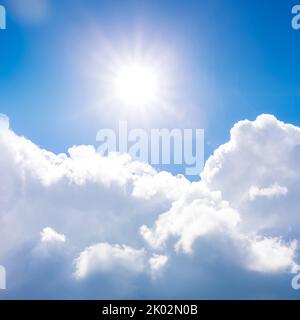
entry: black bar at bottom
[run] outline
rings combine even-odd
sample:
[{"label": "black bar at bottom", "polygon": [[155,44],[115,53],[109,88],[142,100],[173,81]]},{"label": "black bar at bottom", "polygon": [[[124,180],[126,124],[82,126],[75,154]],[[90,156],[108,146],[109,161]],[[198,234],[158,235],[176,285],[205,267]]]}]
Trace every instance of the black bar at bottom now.
[{"label": "black bar at bottom", "polygon": [[43,320],[51,317],[53,320],[62,318],[71,319],[97,320],[104,319],[153,319],[157,318],[164,319],[209,319],[220,316],[241,319],[246,317],[261,318],[262,316],[269,317],[273,314],[277,317],[287,318],[288,314],[297,314],[300,307],[299,301],[193,301],[187,300],[173,301],[160,300],[142,301],[78,301],[0,301],[0,319],[35,319]]}]

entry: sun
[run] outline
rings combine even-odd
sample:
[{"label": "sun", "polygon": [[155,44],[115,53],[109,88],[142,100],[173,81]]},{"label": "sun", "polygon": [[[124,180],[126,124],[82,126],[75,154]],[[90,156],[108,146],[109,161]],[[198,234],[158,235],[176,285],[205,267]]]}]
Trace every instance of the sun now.
[{"label": "sun", "polygon": [[119,45],[115,46],[109,41],[103,41],[92,50],[88,59],[87,66],[83,70],[91,80],[84,83],[89,91],[88,99],[91,101],[88,107],[91,114],[96,114],[103,119],[103,117],[128,119],[133,122],[138,122],[147,123],[163,117],[163,114],[170,114],[176,111],[173,106],[177,99],[178,90],[177,79],[176,62],[171,51],[160,43],[151,42],[151,46],[145,46],[139,35],[138,40],[128,43],[123,38]]},{"label": "sun", "polygon": [[127,105],[135,107],[142,107],[150,104],[155,102],[158,97],[159,79],[158,74],[154,67],[148,66],[143,64],[135,63],[130,64],[126,65],[120,67],[116,74],[115,83],[115,93],[120,102],[124,103]]}]

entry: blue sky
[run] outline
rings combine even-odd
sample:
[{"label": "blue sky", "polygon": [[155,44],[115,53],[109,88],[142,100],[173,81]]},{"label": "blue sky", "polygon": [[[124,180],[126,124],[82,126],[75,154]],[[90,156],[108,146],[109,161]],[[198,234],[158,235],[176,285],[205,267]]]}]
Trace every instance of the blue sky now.
[{"label": "blue sky", "polygon": [[[8,13],[8,29],[0,34],[1,47],[0,56],[1,65],[0,82],[1,111],[10,117],[14,129],[44,147],[57,152],[65,151],[68,146],[83,143],[94,144],[96,131],[103,126],[114,126],[119,119],[117,112],[104,120],[87,111],[90,103],[88,87],[98,85],[99,100],[101,96],[101,82],[95,85],[95,80],[84,76],[78,66],[86,63],[96,46],[96,37],[108,39],[117,52],[121,46],[121,38],[130,49],[135,46],[137,34],[142,34],[144,51],[150,50],[152,44],[159,42],[175,56],[173,66],[178,76],[177,82],[179,94],[178,101],[171,106],[175,109],[184,109],[187,115],[186,124],[158,117],[152,120],[151,127],[171,126],[198,127],[206,129],[207,155],[216,147],[228,139],[229,130],[236,121],[246,118],[254,119],[260,113],[272,113],[282,120],[298,124],[299,114],[299,67],[298,58],[300,34],[291,28],[291,8],[294,1],[244,1],[240,3],[233,1],[153,1],[71,1],[51,2],[45,16],[34,19],[20,17],[6,2]],[[107,109],[99,104],[99,113],[106,113]]]},{"label": "blue sky", "polygon": [[[300,98],[300,32],[291,28],[291,10],[296,1],[220,0],[61,0],[0,0],[7,10],[7,30],[0,30],[0,113],[10,118],[10,130],[4,117],[0,116],[0,235],[0,264],[7,268],[8,291],[0,291],[1,298],[242,298],[248,299],[277,298],[299,298],[299,292],[291,288],[292,270],[298,263],[299,222]],[[117,128],[118,120],[128,120],[131,128],[199,128],[205,130],[205,159],[217,151],[207,162],[201,178],[188,179],[174,175],[179,169],[172,166],[159,173],[144,164],[131,162],[125,155],[102,157],[89,145],[97,146],[96,135],[100,128]],[[107,100],[107,82],[116,59],[125,60],[138,49],[141,55],[158,64],[165,80],[161,87],[166,89],[166,104],[131,110]],[[58,155],[73,146],[68,155]],[[45,274],[51,274],[51,283]]]}]

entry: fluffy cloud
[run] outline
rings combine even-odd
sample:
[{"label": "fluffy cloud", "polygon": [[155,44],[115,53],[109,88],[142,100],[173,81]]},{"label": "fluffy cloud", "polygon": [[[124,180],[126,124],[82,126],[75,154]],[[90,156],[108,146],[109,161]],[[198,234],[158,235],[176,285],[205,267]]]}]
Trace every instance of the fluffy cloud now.
[{"label": "fluffy cloud", "polygon": [[115,268],[120,269],[125,269],[132,272],[141,272],[144,270],[145,258],[145,252],[143,249],[139,250],[123,245],[124,246],[116,245],[111,245],[107,243],[98,243],[100,244],[93,245],[85,249],[79,256],[75,261],[76,270],[74,274],[77,279],[81,279],[84,278],[90,274],[97,272],[110,272],[115,271]]},{"label": "fluffy cloud", "polygon": [[294,260],[296,253],[297,246],[297,242],[293,241],[289,244],[284,244],[281,239],[277,238],[264,238],[260,239],[258,238],[250,242],[249,253],[251,253],[247,257],[247,267],[251,270],[262,272],[275,272],[288,270],[292,270],[294,266]]},{"label": "fluffy cloud", "polygon": [[[0,117],[0,234],[0,261],[10,269],[15,290],[10,297],[27,297],[25,289],[35,281],[39,283],[38,274],[52,273],[64,297],[69,298],[78,290],[78,298],[82,298],[93,292],[94,298],[102,290],[104,299],[110,291],[112,298],[121,293],[110,284],[114,276],[122,274],[126,279],[126,289],[120,298],[135,297],[144,292],[145,297],[156,298],[162,291],[162,283],[179,297],[183,298],[183,284],[191,288],[199,282],[197,288],[219,288],[214,284],[212,272],[220,273],[225,272],[219,264],[227,265],[237,271],[229,273],[235,284],[238,273],[243,279],[243,283],[252,283],[251,274],[283,274],[297,263],[297,241],[300,236],[298,208],[300,179],[299,167],[300,155],[300,128],[281,122],[271,115],[261,115],[254,121],[239,121],[232,130],[229,142],[219,147],[207,161],[200,180],[196,182],[190,182],[182,176],[174,176],[166,172],[158,172],[149,165],[132,160],[128,155],[111,154],[107,157],[100,156],[93,146],[75,146],[69,149],[67,154],[56,154],[42,149],[25,138],[17,135],[10,129],[7,117]],[[64,244],[63,250],[51,251],[41,259],[37,257],[44,251],[34,249],[48,243]],[[58,292],[45,282],[39,297],[48,296],[49,292]],[[161,273],[160,282],[153,275],[160,273],[167,265],[168,273]],[[175,288],[174,279],[180,275],[182,284]],[[224,285],[223,299],[227,297],[228,285]],[[98,278],[106,282],[105,288],[96,282]],[[18,269],[17,265],[25,264],[27,272]],[[147,292],[147,285],[152,291]]]},{"label": "fluffy cloud", "polygon": [[[280,122],[275,117],[268,115],[261,115],[254,121],[241,121],[232,128],[230,141],[216,150],[208,160],[201,176],[201,181],[190,185],[180,199],[174,202],[171,209],[160,215],[152,229],[144,225],[141,229],[141,233],[145,240],[155,249],[163,248],[166,242],[176,238],[175,249],[191,253],[193,245],[202,238],[213,235],[217,237],[227,237],[240,260],[240,263],[248,269],[262,272],[267,271],[278,272],[289,269],[293,265],[296,254],[296,241],[289,241],[298,235],[291,232],[291,225],[296,226],[296,234],[299,226],[297,199],[299,193],[300,177],[298,160],[300,159],[300,129],[294,126]],[[280,206],[273,198],[280,198]],[[283,234],[286,239],[278,240]],[[260,188],[256,185],[270,187]],[[257,239],[265,236],[269,238]],[[237,252],[244,252],[241,256]]]},{"label": "fluffy cloud", "polygon": [[[0,174],[1,178],[0,193],[0,214],[2,221],[0,228],[2,236],[2,244],[0,252],[3,256],[10,251],[33,241],[45,224],[50,225],[66,234],[70,235],[70,241],[79,248],[85,247],[93,243],[109,241],[115,243],[130,243],[135,246],[139,238],[137,230],[144,221],[150,221],[164,208],[169,206],[178,192],[190,183],[183,177],[175,177],[170,174],[158,174],[150,165],[132,161],[128,155],[122,155],[112,154],[108,157],[103,157],[91,146],[85,146],[73,147],[69,149],[69,156],[65,154],[56,155],[40,148],[25,138],[18,136],[8,129],[7,118],[2,117],[0,133]],[[144,181],[151,183],[151,179],[155,180],[152,185],[159,185],[159,189],[151,196]],[[164,178],[168,179],[169,184],[159,184]],[[123,232],[124,227],[128,232]],[[11,230],[17,231],[12,234]]]},{"label": "fluffy cloud", "polygon": [[178,237],[179,239],[175,245],[176,250],[182,250],[188,253],[192,253],[192,245],[197,238],[213,233],[217,234],[221,232],[226,232],[236,226],[240,220],[238,212],[229,207],[227,202],[223,201],[219,192],[210,192],[204,188],[202,184],[199,183],[191,185],[182,198],[173,204],[171,209],[160,216],[156,222],[153,231],[146,226],[141,226],[141,234],[150,245],[156,249],[162,246],[171,237]]},{"label": "fluffy cloud", "polygon": [[[218,148],[206,163],[204,171],[201,176],[204,184],[211,190],[221,191],[224,199],[230,202],[231,207],[238,209],[242,219],[242,227],[246,229],[257,229],[261,232],[267,232],[272,228],[282,228],[280,232],[285,233],[287,229],[299,224],[298,213],[298,204],[300,180],[299,166],[300,154],[300,128],[278,121],[273,115],[261,115],[254,121],[240,121],[232,128],[230,141]],[[252,192],[252,199],[248,198]]]},{"label": "fluffy cloud", "polygon": [[42,243],[63,243],[67,240],[66,239],[65,235],[61,234],[60,234],[51,228],[49,227],[45,228],[44,228],[40,234]]}]

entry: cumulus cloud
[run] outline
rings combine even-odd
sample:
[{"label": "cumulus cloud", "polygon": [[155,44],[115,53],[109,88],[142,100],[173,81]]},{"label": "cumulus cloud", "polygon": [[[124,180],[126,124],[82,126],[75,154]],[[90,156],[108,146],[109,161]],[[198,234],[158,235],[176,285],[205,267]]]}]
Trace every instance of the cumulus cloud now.
[{"label": "cumulus cloud", "polygon": [[202,184],[193,184],[182,198],[173,204],[170,210],[160,215],[153,229],[150,229],[145,225],[141,227],[141,234],[150,245],[156,249],[164,245],[167,240],[171,237],[177,237],[179,238],[175,245],[176,250],[182,250],[188,253],[192,253],[192,246],[195,240],[202,236],[213,233],[227,232],[238,224],[240,218],[238,212],[231,208],[227,202],[223,201],[219,192],[210,192],[204,188]]},{"label": "cumulus cloud", "polygon": [[62,243],[66,242],[66,238],[65,235],[61,234],[60,234],[51,228],[49,227],[45,228],[44,228],[40,234],[42,243]]},{"label": "cumulus cloud", "polygon": [[251,270],[262,272],[270,272],[287,271],[291,271],[294,265],[294,259],[296,255],[297,243],[295,240],[288,244],[283,243],[283,241],[279,238],[265,238],[260,239],[260,238],[252,240],[250,243],[249,252],[250,253],[247,257],[247,267]]},{"label": "cumulus cloud", "polygon": [[[184,284],[193,287],[199,280],[198,287],[209,288],[214,282],[210,272],[225,272],[218,265],[220,261],[237,270],[231,277],[241,274],[246,283],[251,274],[282,274],[291,269],[297,262],[297,241],[300,236],[299,213],[300,175],[299,171],[300,151],[300,128],[282,122],[270,115],[261,115],[254,121],[240,121],[233,127],[229,141],[217,149],[207,162],[198,182],[190,182],[184,177],[157,171],[149,165],[132,160],[129,155],[111,154],[106,157],[100,155],[93,146],[75,146],[69,149],[67,154],[55,154],[39,147],[27,139],[17,135],[9,128],[8,117],[0,116],[0,234],[0,262],[10,267],[20,297],[26,298],[26,289],[37,275],[52,271],[57,283],[67,299],[77,290],[79,299],[86,292],[96,294],[103,290],[102,297],[114,287],[107,282],[105,288],[95,282],[89,286],[97,286],[94,291],[83,286],[93,277],[100,277],[108,273],[113,275],[104,280],[113,279],[115,274],[130,275],[123,298],[130,297],[130,292],[145,293],[146,297],[155,298],[153,292],[160,293],[162,281],[182,298],[182,286],[176,287],[173,280],[180,275]],[[47,243],[64,244],[64,249],[47,255],[47,259],[37,259],[33,249]],[[161,273],[160,281],[146,281],[147,277],[153,280],[153,275],[158,274],[167,266],[169,272]],[[17,259],[27,266],[28,273],[22,273],[16,266]],[[44,283],[48,291],[58,292]],[[227,298],[225,285],[222,298]],[[115,297],[119,291],[113,291],[111,297]],[[147,285],[153,289],[147,293]],[[135,277],[144,277],[138,282]],[[187,272],[182,273],[182,265]]]},{"label": "cumulus cloud", "polygon": [[[0,165],[1,184],[0,189],[0,212],[2,223],[0,227],[4,244],[0,248],[0,254],[4,254],[33,240],[46,223],[60,230],[65,234],[69,234],[76,246],[87,246],[92,242],[110,241],[118,243],[129,242],[136,244],[139,237],[137,231],[142,222],[151,219],[164,208],[169,206],[177,191],[190,182],[184,178],[167,175],[170,183],[161,186],[153,200],[145,188],[145,184],[138,181],[156,179],[157,172],[147,164],[132,161],[128,155],[111,154],[106,158],[97,153],[93,146],[83,146],[73,147],[68,150],[69,155],[63,154],[56,155],[40,148],[28,140],[15,134],[8,127],[8,119],[1,117],[0,150],[1,154]],[[10,230],[17,230],[13,234]],[[128,232],[123,232],[124,227]]]},{"label": "cumulus cloud", "polygon": [[[179,198],[185,191],[189,187],[190,183],[184,176],[180,175],[176,176],[176,177],[169,173],[162,171],[164,172],[159,172],[153,175],[143,175],[138,179],[134,183],[134,187],[132,195],[138,198],[146,199],[146,200],[158,198],[159,199],[162,195],[168,199],[173,200],[173,201]],[[176,185],[176,188],[172,187]]]},{"label": "cumulus cloud", "polygon": [[[300,128],[278,121],[273,115],[261,115],[255,121],[243,120],[234,125],[229,142],[219,147],[207,161],[203,173],[201,174],[202,180],[210,190],[217,190],[221,191],[224,199],[230,202],[231,206],[238,209],[241,215],[243,228],[260,228],[262,232],[267,229],[280,227],[284,229],[291,227],[291,222],[298,224],[298,201],[300,176],[299,171],[300,147]],[[249,191],[252,187],[255,194],[256,201],[249,201]],[[265,201],[268,197],[261,194],[278,195],[271,201]],[[258,192],[261,197],[256,197]],[[281,205],[278,205],[279,200]]]},{"label": "cumulus cloud", "polygon": [[145,256],[145,251],[142,249],[138,250],[124,245],[111,245],[107,243],[100,243],[89,247],[84,250],[75,261],[75,266],[76,270],[74,275],[77,279],[81,279],[86,277],[91,274],[97,272],[111,272],[120,269],[125,269],[132,272],[141,272],[144,270]]},{"label": "cumulus cloud", "polygon": [[[290,232],[292,223],[298,229],[299,223],[297,207],[300,181],[299,166],[297,162],[300,157],[300,128],[278,121],[274,116],[262,115],[252,122],[247,120],[237,123],[232,130],[230,141],[216,150],[213,155],[209,158],[201,175],[201,181],[191,184],[181,198],[173,203],[171,209],[160,215],[153,227],[143,226],[140,231],[147,243],[156,249],[163,248],[166,243],[175,239],[175,248],[191,254],[196,241],[200,243],[202,238],[214,235],[216,237],[227,237],[240,260],[240,264],[251,270],[260,271],[281,271],[291,266],[296,256],[296,242],[287,243],[277,239],[284,234],[289,241],[294,235]],[[280,207],[275,200],[271,202],[267,200],[278,196],[285,196],[281,201]],[[252,201],[259,197],[266,200],[256,203]],[[270,185],[270,187],[262,188],[254,187],[258,185]],[[273,237],[257,239],[273,233]],[[244,252],[240,258],[238,251]]]}]

